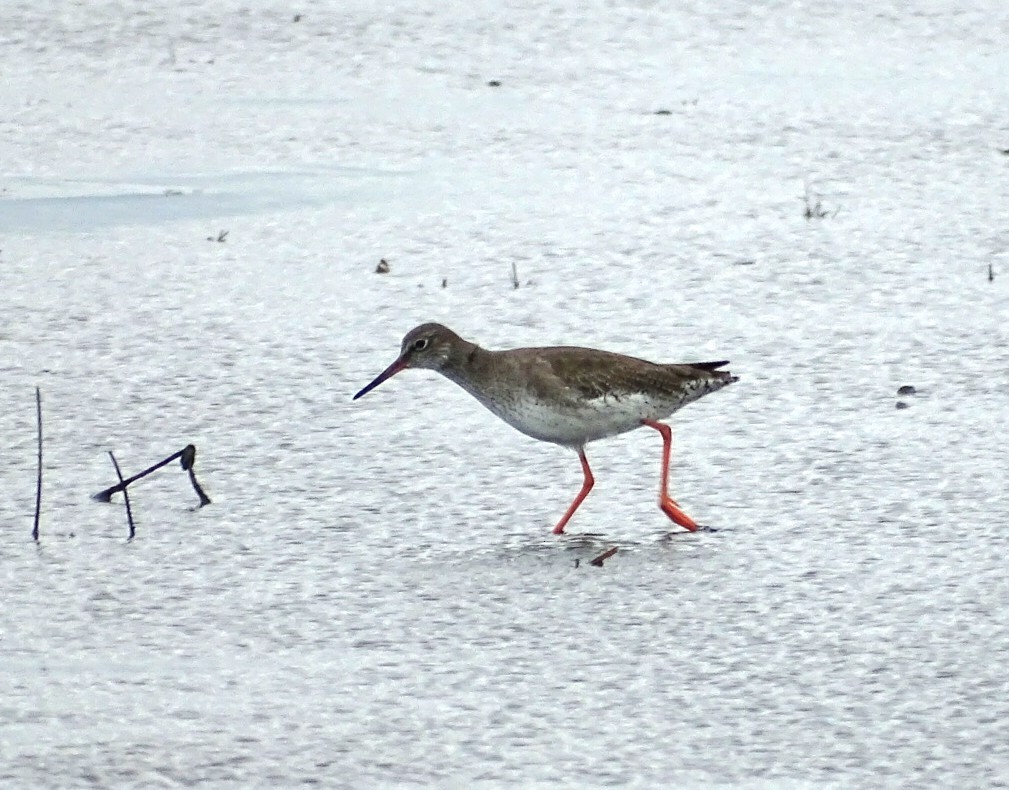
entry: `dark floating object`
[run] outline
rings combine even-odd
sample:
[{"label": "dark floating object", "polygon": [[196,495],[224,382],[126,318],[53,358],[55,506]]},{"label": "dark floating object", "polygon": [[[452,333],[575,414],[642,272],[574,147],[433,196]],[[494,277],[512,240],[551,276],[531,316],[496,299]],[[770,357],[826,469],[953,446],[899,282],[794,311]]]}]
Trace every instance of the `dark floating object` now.
[{"label": "dark floating object", "polygon": [[[135,527],[132,515],[131,506],[127,489],[124,487],[122,491],[126,507],[129,529],[129,533],[128,540],[132,540],[135,535]],[[111,460],[114,466],[117,475],[121,484],[124,480],[119,465],[112,451],[108,451]]]},{"label": "dark floating object", "polygon": [[520,286],[519,278],[518,277],[516,264],[513,261],[511,275],[512,273],[512,281],[513,289],[518,289]]},{"label": "dark floating object", "polygon": [[447,287],[448,283],[448,279],[447,278],[443,278],[441,286],[443,289]]},{"label": "dark floating object", "polygon": [[897,401],[894,407],[898,410],[900,410],[909,408],[909,404],[903,401]]},{"label": "dark floating object", "polygon": [[219,243],[224,243],[229,233],[229,230],[221,230],[216,238],[212,236],[207,237],[207,241],[215,241]]},{"label": "dark floating object", "polygon": [[385,274],[390,272],[390,265],[383,257],[376,266],[375,273],[381,274]]},{"label": "dark floating object", "polygon": [[757,261],[752,259],[741,259],[734,262],[734,265],[741,266],[747,266],[756,265]]},{"label": "dark floating object", "polygon": [[38,459],[36,502],[32,535],[33,541],[38,542],[39,534],[40,511],[41,503],[42,479],[42,424],[41,401],[40,389],[36,386],[37,426]]},{"label": "dark floating object", "polygon": [[300,22],[302,18],[302,14],[295,14],[293,18],[293,22],[295,23]]},{"label": "dark floating object", "polygon": [[994,276],[993,265],[989,262],[988,269],[988,281],[991,282],[994,280]]},{"label": "dark floating object", "polygon": [[661,116],[668,116],[672,115],[672,111],[668,109],[659,109],[654,112],[654,115]]},{"label": "dark floating object", "polygon": [[911,385],[903,385],[898,389],[897,394],[899,396],[906,396],[915,395],[917,391],[915,387]]},{"label": "dark floating object", "polygon": [[191,444],[145,470],[131,477],[96,494],[92,498],[97,501],[110,503],[112,495],[120,491],[124,492],[128,486],[165,466],[176,459],[180,459],[181,467],[188,472],[191,483],[200,500],[200,508],[212,502],[197,481],[193,468],[195,460],[196,448]]},{"label": "dark floating object", "polygon": [[490,87],[500,87],[502,83],[498,80],[494,79],[496,80],[491,80],[486,83]]},{"label": "dark floating object", "polygon": [[619,547],[612,547],[590,561],[590,565],[598,567],[602,567],[605,560],[617,553]]}]

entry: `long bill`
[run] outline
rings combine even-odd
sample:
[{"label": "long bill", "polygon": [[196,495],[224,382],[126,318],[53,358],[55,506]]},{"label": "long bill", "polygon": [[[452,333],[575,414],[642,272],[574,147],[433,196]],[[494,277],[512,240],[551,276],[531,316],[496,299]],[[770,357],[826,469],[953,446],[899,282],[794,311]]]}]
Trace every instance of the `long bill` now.
[{"label": "long bill", "polygon": [[381,373],[370,383],[353,396],[353,400],[357,400],[394,375],[407,367],[406,362],[401,358],[399,358]]}]

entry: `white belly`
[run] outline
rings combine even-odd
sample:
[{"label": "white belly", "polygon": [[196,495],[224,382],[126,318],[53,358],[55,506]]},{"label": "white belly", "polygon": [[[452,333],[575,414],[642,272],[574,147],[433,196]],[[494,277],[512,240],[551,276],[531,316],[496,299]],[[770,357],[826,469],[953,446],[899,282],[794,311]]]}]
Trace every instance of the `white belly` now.
[{"label": "white belly", "polygon": [[661,419],[668,416],[674,409],[667,404],[660,404],[638,393],[617,398],[610,397],[579,401],[577,406],[548,404],[526,396],[499,401],[491,401],[476,394],[477,399],[497,416],[519,431],[536,439],[571,447],[578,447],[590,442],[639,428],[643,419]]}]

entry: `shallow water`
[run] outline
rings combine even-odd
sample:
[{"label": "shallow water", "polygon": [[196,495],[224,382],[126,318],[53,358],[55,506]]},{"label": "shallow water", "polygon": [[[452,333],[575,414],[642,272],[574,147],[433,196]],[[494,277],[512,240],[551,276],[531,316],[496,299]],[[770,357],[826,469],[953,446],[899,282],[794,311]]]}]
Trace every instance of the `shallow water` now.
[{"label": "shallow water", "polygon": [[[13,4],[0,10],[4,62],[0,228],[1,470],[0,783],[15,785],[160,784],[502,785],[995,786],[1009,783],[1009,578],[1006,573],[1006,198],[1007,13],[998,3],[907,13],[902,6],[582,5],[527,3],[448,10],[435,3],[402,4],[394,15],[354,2],[296,12],[265,7]],[[711,531],[680,535],[656,507],[661,440],[642,430],[588,448],[598,484],[560,540],[548,532],[581,484],[576,456],[517,434],[444,379],[407,371],[354,404],[349,398],[395,357],[402,334],[422,320],[439,320],[488,347],[562,343],[602,347],[667,362],[728,357],[741,381],[674,416],[673,496]],[[125,509],[88,499],[114,480],[109,448],[129,475],[191,442],[212,505],[204,509],[175,465],[131,488],[138,537],[127,544]],[[41,542],[29,541],[35,497],[35,385],[42,387],[46,442]],[[806,189],[827,217],[803,218]],[[620,550],[599,569],[587,561],[613,545]]]}]

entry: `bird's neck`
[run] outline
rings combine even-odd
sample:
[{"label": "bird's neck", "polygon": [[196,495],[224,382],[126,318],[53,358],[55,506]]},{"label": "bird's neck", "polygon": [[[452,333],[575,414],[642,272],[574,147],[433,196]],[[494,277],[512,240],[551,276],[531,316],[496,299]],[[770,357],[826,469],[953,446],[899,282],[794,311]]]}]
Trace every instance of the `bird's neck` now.
[{"label": "bird's neck", "polygon": [[471,393],[476,394],[483,380],[493,363],[494,352],[486,350],[473,343],[467,341],[463,341],[454,345],[446,363],[439,371],[445,376]]}]

